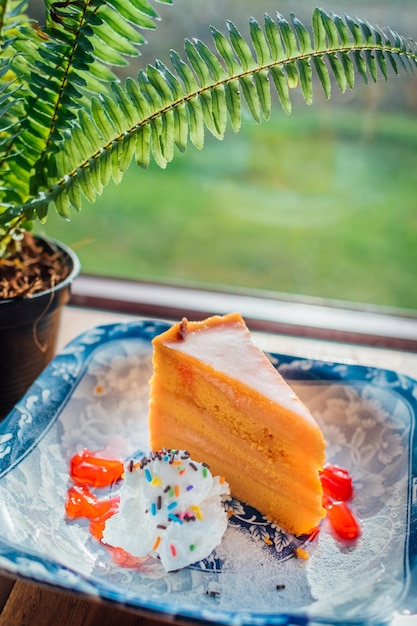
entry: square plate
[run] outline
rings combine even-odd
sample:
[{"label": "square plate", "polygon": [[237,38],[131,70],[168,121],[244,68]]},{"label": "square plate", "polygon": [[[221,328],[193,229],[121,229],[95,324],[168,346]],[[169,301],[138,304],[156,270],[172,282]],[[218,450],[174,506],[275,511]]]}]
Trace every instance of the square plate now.
[{"label": "square plate", "polygon": [[[68,484],[68,464],[72,455],[85,447],[95,451],[104,448],[115,456],[128,457],[139,450],[148,451],[147,413],[148,384],[151,373],[152,338],[166,329],[167,324],[151,320],[95,327],[70,343],[48,366],[0,426],[0,567],[3,571],[90,596],[94,595],[161,618],[232,625],[388,623],[417,612],[417,446],[415,436],[417,381],[387,370],[302,359],[270,353],[269,358],[309,408],[322,429],[328,444],[327,459],[348,468],[355,482],[354,506],[363,530],[359,541],[350,547],[334,539],[325,519],[319,534],[313,539],[285,534],[255,510],[233,499],[227,504],[235,510],[221,545],[206,559],[181,571],[165,574],[157,560],[149,559],[140,569],[116,565],[105,547],[91,537],[85,523],[66,521],[64,506]],[[294,547],[305,545],[311,557],[306,561],[294,558]]]}]

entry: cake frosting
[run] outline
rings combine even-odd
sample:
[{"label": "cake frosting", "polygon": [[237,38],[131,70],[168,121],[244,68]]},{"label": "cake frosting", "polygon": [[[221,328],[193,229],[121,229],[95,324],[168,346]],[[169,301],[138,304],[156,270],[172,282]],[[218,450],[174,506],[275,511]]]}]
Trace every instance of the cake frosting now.
[{"label": "cake frosting", "polygon": [[131,460],[125,464],[124,479],[120,493],[119,511],[107,520],[103,535],[103,542],[112,546],[122,548],[135,557],[151,556],[158,557],[166,571],[174,571],[206,558],[220,542],[227,526],[227,514],[222,503],[222,497],[230,493],[228,484],[223,477],[213,476],[207,464],[192,460],[186,450],[162,449],[143,457],[139,461]]},{"label": "cake frosting", "polygon": [[326,513],[322,505],[323,492],[319,474],[325,459],[325,441],[318,425],[309,411],[254,341],[239,312],[221,316],[213,316],[197,323],[184,319],[153,339],[153,368],[149,420],[150,441],[153,449],[169,445],[189,450],[194,459],[208,462],[213,472],[226,477],[233,496],[253,506],[284,530],[297,535],[309,533],[317,526]]}]

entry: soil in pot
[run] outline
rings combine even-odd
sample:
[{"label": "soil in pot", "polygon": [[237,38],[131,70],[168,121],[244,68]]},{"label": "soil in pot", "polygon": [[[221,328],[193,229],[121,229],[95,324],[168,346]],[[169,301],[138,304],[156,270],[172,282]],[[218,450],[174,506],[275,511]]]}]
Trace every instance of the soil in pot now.
[{"label": "soil in pot", "polygon": [[0,259],[0,420],[5,417],[53,357],[55,352],[56,342],[62,307],[69,301],[71,284],[79,271],[79,262],[77,256],[69,249],[61,244],[26,235],[19,251],[6,259]]}]

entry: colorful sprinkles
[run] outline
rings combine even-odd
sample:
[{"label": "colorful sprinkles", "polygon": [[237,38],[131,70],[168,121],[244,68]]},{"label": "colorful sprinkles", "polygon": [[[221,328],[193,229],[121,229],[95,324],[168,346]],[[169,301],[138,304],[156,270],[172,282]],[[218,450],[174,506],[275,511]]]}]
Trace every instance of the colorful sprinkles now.
[{"label": "colorful sprinkles", "polygon": [[[155,497],[146,512],[152,516],[158,516],[162,523],[156,524],[156,533],[152,549],[156,552],[162,541],[161,533],[168,528],[169,523],[179,524],[190,523],[203,520],[203,515],[200,506],[191,503],[185,512],[180,510],[179,499],[182,493],[190,492],[195,488],[193,477],[199,481],[199,475],[206,479],[209,475],[209,466],[205,463],[198,463],[190,460],[190,452],[164,448],[141,457],[140,461],[130,460],[126,468],[130,473],[136,470],[143,471],[145,479],[150,486],[155,488]],[[164,473],[162,467],[157,476],[151,469],[150,464],[156,460],[169,464],[174,472],[178,472],[178,480],[185,475],[190,477],[185,484],[174,481],[169,484],[164,484],[163,477]],[[178,544],[169,543],[169,550],[172,557],[178,557]],[[191,543],[187,548],[192,553],[196,548],[196,543]],[[220,480],[224,484],[224,477]]]}]

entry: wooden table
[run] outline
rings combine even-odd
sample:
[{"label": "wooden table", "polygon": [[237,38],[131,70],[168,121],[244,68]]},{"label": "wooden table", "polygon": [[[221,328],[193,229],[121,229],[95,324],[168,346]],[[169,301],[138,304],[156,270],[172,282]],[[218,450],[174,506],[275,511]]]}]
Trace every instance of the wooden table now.
[{"label": "wooden table", "polygon": [[[95,625],[106,626],[121,624],[125,626],[154,626],[159,623],[134,612],[129,612],[109,604],[83,598],[21,580],[16,580],[0,575],[0,626],[91,626]],[[260,332],[255,332],[256,338],[260,346],[278,352],[327,360],[368,365],[395,370],[417,378],[417,346],[415,352],[372,347],[350,343],[345,343],[285,335],[270,335]],[[96,325],[138,318],[118,313],[109,313],[88,309],[68,307],[64,313],[58,349],[80,333]],[[415,625],[414,617],[408,622]]]}]

